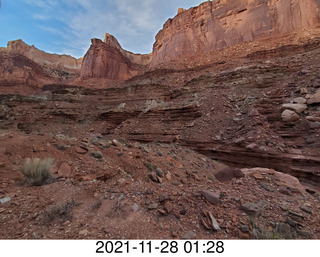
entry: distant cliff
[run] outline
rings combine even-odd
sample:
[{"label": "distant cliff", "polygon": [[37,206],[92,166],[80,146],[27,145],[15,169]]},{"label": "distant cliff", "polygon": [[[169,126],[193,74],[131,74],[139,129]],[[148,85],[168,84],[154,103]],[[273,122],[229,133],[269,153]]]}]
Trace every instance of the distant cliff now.
[{"label": "distant cliff", "polygon": [[151,67],[155,67],[160,64],[179,59],[199,55],[229,46],[244,42],[257,40],[261,38],[278,37],[303,28],[314,26],[319,24],[320,0],[219,0],[203,2],[200,6],[192,8],[188,10],[179,9],[177,16],[167,21],[164,25],[162,30],[157,34],[153,49],[153,53]]},{"label": "distant cliff", "polygon": [[7,51],[11,53],[16,53],[21,54],[35,62],[41,65],[46,65],[50,67],[50,68],[63,69],[71,71],[79,71],[81,67],[82,58],[77,59],[71,56],[67,55],[50,54],[40,50],[33,46],[29,46],[29,45],[25,43],[21,40],[9,41],[7,45]]},{"label": "distant cliff", "polygon": [[8,92],[12,93],[12,92],[24,94],[31,93],[40,88],[45,84],[56,83],[62,83],[67,84],[77,78],[79,75],[82,59],[83,58],[77,59],[67,55],[50,54],[40,50],[33,46],[29,46],[21,40],[9,41],[6,48],[0,48],[0,93]]},{"label": "distant cliff", "polygon": [[142,72],[149,64],[151,60],[151,55],[134,54],[130,52],[123,50],[116,38],[111,35],[106,34],[104,42],[99,39],[92,39],[92,43],[89,49],[84,57],[80,73],[80,77],[83,79],[96,78],[104,78],[112,80],[125,80],[130,78]]}]

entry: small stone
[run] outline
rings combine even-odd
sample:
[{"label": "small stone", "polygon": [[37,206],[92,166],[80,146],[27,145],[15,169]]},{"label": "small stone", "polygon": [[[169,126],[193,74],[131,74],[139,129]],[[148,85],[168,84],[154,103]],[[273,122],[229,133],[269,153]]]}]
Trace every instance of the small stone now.
[{"label": "small stone", "polygon": [[245,140],[245,138],[243,137],[241,137],[236,139],[235,138],[234,143],[239,145],[243,143]]},{"label": "small stone", "polygon": [[212,227],[214,231],[219,231],[220,229],[220,227],[217,221],[213,216],[211,212],[208,213],[210,218]]},{"label": "small stone", "polygon": [[87,236],[86,235],[90,232],[86,229],[82,230],[79,232],[79,235]]},{"label": "small stone", "polygon": [[208,191],[201,191],[200,193],[205,199],[211,203],[211,204],[216,205],[220,202],[219,201],[220,194],[215,193]]},{"label": "small stone", "polygon": [[286,222],[291,226],[295,228],[298,227],[299,223],[289,217],[286,217]]},{"label": "small stone", "polygon": [[114,146],[120,146],[120,142],[119,144],[118,140],[114,139],[113,138],[112,143]]},{"label": "small stone", "polygon": [[300,119],[299,115],[294,111],[290,110],[284,110],[281,116],[283,121],[286,122],[292,122],[296,121]]},{"label": "small stone", "polygon": [[250,230],[248,226],[246,225],[242,225],[241,227],[240,225],[240,230],[245,233],[248,233]]},{"label": "small stone", "polygon": [[131,208],[133,208],[131,209],[135,212],[138,211],[139,207],[140,206],[136,203],[134,203]]},{"label": "small stone", "polygon": [[320,102],[320,91],[318,92],[309,99],[307,103],[310,105],[313,104],[319,104]]},{"label": "small stone", "polygon": [[253,144],[250,144],[246,146],[246,150],[249,150],[253,151],[259,148],[259,146],[255,143],[251,143]]},{"label": "small stone", "polygon": [[289,104],[284,104],[282,105],[282,109],[286,109],[294,111],[297,113],[301,113],[307,109],[307,105],[305,104],[301,104],[287,103]]},{"label": "small stone", "polygon": [[289,215],[290,214],[297,217],[304,219],[306,218],[300,213],[293,211],[289,211]]},{"label": "small stone", "polygon": [[290,195],[292,194],[289,189],[285,186],[280,186],[278,189],[278,190],[281,194]]},{"label": "small stone", "polygon": [[255,179],[260,180],[264,180],[265,178],[265,176],[260,173],[256,172],[258,173],[253,173],[252,175]]},{"label": "small stone", "polygon": [[260,182],[260,186],[266,190],[266,191],[270,192],[274,192],[275,190],[275,189],[268,185],[268,184]]},{"label": "small stone", "polygon": [[301,94],[308,94],[308,92],[309,92],[307,88],[301,88],[300,91]]},{"label": "small stone", "polygon": [[69,221],[67,221],[63,223],[63,226],[67,226],[71,224],[71,222]]},{"label": "small stone", "polygon": [[148,174],[148,177],[154,182],[158,183],[159,182],[157,174],[154,172],[152,172]]},{"label": "small stone", "polygon": [[173,212],[174,207],[172,203],[167,201],[168,202],[165,202],[164,206],[164,210],[169,214]]},{"label": "small stone", "polygon": [[162,215],[166,215],[168,213],[163,209],[158,209],[158,212]]},{"label": "small stone", "polygon": [[307,120],[313,122],[320,122],[320,117],[311,116],[307,116],[306,119]]},{"label": "small stone", "polygon": [[102,153],[99,151],[95,152],[91,152],[90,155],[91,156],[97,159],[102,159],[103,157]]},{"label": "small stone", "polygon": [[170,173],[167,173],[165,176],[165,178],[169,181],[173,180],[172,179],[172,177]]},{"label": "small stone", "polygon": [[304,98],[302,97],[297,97],[293,99],[292,98],[291,103],[298,104],[304,104],[308,101]]},{"label": "small stone", "polygon": [[159,204],[157,203],[152,203],[154,204],[150,204],[148,207],[149,210],[154,210],[158,208]]},{"label": "small stone", "polygon": [[88,151],[88,149],[84,147],[80,146],[81,147],[76,147],[75,150],[77,153],[82,154],[86,154]]},{"label": "small stone", "polygon": [[172,230],[171,234],[173,238],[178,238],[179,236],[177,232],[173,231]]},{"label": "small stone", "polygon": [[257,216],[262,213],[263,210],[269,207],[269,202],[268,202],[264,200],[260,200],[259,202],[248,202],[244,203],[241,207],[246,213],[252,216]]},{"label": "small stone", "polygon": [[310,124],[310,128],[313,129],[315,129],[320,128],[320,122],[311,122]]},{"label": "small stone", "polygon": [[238,230],[238,234],[240,239],[250,239],[251,237],[249,233],[245,233],[240,230]]},{"label": "small stone", "polygon": [[304,205],[300,207],[301,210],[307,213],[312,214],[312,212],[308,205],[304,204]]},{"label": "small stone", "polygon": [[0,198],[0,203],[3,204],[7,203],[7,202],[11,201],[11,198],[10,197],[6,197],[1,199]]},{"label": "small stone", "polygon": [[196,234],[191,230],[189,230],[182,238],[182,239],[187,240],[188,240],[192,239],[196,237]]},{"label": "small stone", "polygon": [[60,166],[58,170],[58,175],[62,177],[67,178],[71,176],[72,172],[72,170],[69,164],[65,162],[63,162]]},{"label": "small stone", "polygon": [[280,222],[282,223],[277,223],[274,230],[274,233],[279,236],[283,239],[293,239],[295,236],[294,229],[292,229],[290,225]]},{"label": "small stone", "polygon": [[161,203],[167,200],[169,200],[169,196],[167,192],[163,193],[162,193],[159,198],[159,202]]},{"label": "small stone", "polygon": [[162,177],[163,175],[163,173],[161,169],[160,168],[156,168],[156,170],[155,171],[157,176]]},{"label": "small stone", "polygon": [[312,237],[312,234],[309,232],[304,230],[298,229],[296,229],[297,233],[303,237],[309,239],[313,238]]}]

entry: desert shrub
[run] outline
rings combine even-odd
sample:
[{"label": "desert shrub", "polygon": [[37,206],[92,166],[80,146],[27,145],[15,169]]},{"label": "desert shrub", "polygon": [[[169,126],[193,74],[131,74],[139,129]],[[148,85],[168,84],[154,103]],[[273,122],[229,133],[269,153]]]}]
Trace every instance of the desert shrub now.
[{"label": "desert shrub", "polygon": [[32,159],[28,158],[25,162],[21,172],[25,177],[30,184],[34,186],[40,186],[48,182],[52,177],[50,171],[51,168],[53,164],[53,159],[51,158],[42,159],[36,158]]},{"label": "desert shrub", "polygon": [[54,205],[47,208],[43,214],[42,219],[42,223],[47,225],[53,221],[58,221],[62,223],[68,220],[71,221],[72,219],[72,211],[75,206],[79,205],[80,204],[76,203],[74,199],[73,199],[59,205]]}]

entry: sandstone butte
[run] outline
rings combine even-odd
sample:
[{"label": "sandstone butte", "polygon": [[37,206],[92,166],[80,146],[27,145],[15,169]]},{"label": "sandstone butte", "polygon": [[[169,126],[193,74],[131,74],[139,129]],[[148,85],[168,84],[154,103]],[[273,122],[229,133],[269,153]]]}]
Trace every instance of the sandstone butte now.
[{"label": "sandstone butte", "polygon": [[92,39],[91,41],[92,43],[84,58],[80,73],[81,79],[96,78],[104,78],[114,80],[126,80],[136,75],[142,71],[146,69],[151,60],[151,54],[147,55],[136,54],[123,50],[116,38],[106,32],[104,42],[99,39]]}]

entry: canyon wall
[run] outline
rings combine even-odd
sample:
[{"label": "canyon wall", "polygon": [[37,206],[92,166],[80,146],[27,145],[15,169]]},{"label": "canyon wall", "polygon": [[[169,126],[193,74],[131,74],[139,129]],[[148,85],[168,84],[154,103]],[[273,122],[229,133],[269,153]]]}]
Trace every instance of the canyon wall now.
[{"label": "canyon wall", "polygon": [[92,39],[92,43],[89,49],[84,57],[80,73],[80,77],[83,79],[98,78],[103,78],[113,80],[125,80],[130,78],[144,71],[151,60],[151,55],[134,54],[130,52],[123,50],[118,41],[112,35],[106,34],[104,41],[97,39]]},{"label": "canyon wall", "polygon": [[217,1],[207,1],[198,6],[185,11],[180,9],[177,16],[167,21],[164,25],[162,30],[157,34],[153,49],[153,55],[150,67],[152,68],[164,63],[179,59],[186,58],[206,53],[229,46],[244,42],[252,41],[263,38],[278,37],[308,27],[319,25],[319,20],[320,0],[219,0]]}]

